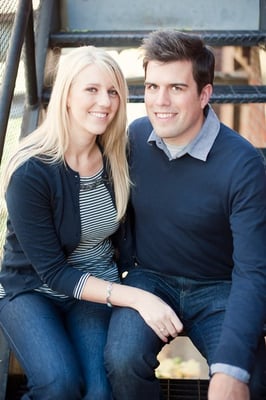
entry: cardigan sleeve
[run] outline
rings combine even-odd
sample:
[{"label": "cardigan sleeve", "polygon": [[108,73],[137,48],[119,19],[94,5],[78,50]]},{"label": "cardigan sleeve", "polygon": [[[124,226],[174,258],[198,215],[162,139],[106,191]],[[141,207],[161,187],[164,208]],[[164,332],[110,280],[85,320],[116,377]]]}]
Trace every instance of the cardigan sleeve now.
[{"label": "cardigan sleeve", "polygon": [[[59,206],[63,207],[64,202],[59,198],[59,194],[52,190],[53,185],[49,168],[42,168],[40,164],[28,162],[17,170],[13,174],[6,193],[6,198],[10,230],[7,235],[15,236],[15,240],[18,242],[16,254],[14,256],[16,264],[20,264],[19,258],[28,260],[28,265],[32,266],[43,283],[45,283],[52,289],[63,294],[73,297],[74,290],[82,277],[83,273],[71,267],[67,261],[67,255],[63,247],[59,233],[56,226],[60,225],[59,221],[55,221],[55,216],[58,211]],[[23,274],[23,263],[21,262],[21,271]],[[64,196],[64,192],[60,195]]]}]

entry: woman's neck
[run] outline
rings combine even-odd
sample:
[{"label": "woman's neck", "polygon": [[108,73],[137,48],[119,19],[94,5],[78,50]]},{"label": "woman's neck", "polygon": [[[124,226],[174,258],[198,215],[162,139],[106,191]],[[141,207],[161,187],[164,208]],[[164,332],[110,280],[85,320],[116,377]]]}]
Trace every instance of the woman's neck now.
[{"label": "woman's neck", "polygon": [[75,171],[79,172],[80,176],[93,176],[103,167],[103,163],[102,154],[97,143],[96,142],[91,146],[84,149],[77,149],[72,147],[67,150],[65,154],[65,159],[70,168]]}]

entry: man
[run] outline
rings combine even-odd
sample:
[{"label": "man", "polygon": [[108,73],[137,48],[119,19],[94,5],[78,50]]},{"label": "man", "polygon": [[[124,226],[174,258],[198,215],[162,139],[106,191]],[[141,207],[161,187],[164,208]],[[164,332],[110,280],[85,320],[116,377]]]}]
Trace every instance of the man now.
[{"label": "man", "polygon": [[[220,122],[209,103],[213,88],[215,56],[199,37],[168,30],[151,33],[144,41],[145,101],[148,116],[134,121],[129,128],[130,142],[130,171],[132,183],[131,204],[134,228],[134,268],[130,269],[123,283],[146,289],[159,296],[170,305],[182,322],[186,333],[210,365],[209,400],[265,400],[265,345],[262,332],[266,314],[266,188],[265,167],[261,155],[249,142]],[[116,400],[156,400],[160,398],[159,385],[154,376],[154,369],[158,366],[157,355],[165,343],[143,321],[135,309],[118,308],[113,311],[106,351],[106,365]],[[158,325],[165,338],[175,336],[172,327],[160,320]]]}]

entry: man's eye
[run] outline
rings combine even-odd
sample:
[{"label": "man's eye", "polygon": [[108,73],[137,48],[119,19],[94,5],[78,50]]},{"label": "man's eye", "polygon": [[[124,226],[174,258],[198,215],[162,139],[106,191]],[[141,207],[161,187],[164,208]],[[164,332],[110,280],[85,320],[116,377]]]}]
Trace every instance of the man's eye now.
[{"label": "man's eye", "polygon": [[145,85],[145,88],[148,90],[156,90],[157,89],[157,85],[153,84],[149,84]]},{"label": "man's eye", "polygon": [[173,87],[172,85],[172,90],[175,91],[182,91],[183,88],[181,86],[175,85]]}]

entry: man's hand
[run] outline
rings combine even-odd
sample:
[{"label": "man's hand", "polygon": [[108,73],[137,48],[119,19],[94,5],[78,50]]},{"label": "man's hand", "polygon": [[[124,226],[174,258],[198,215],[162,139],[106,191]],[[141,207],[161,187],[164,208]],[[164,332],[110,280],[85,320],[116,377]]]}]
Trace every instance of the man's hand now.
[{"label": "man's hand", "polygon": [[210,381],[208,393],[208,400],[250,400],[249,390],[248,385],[228,375],[221,373],[215,373]]}]

